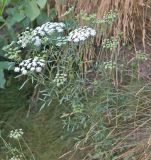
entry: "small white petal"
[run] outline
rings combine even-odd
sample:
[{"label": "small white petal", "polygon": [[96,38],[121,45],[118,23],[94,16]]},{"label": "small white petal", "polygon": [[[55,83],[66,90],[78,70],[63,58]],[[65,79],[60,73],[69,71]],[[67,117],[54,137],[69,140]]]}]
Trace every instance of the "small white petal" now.
[{"label": "small white petal", "polygon": [[22,74],[25,75],[28,73],[27,70],[22,70]]},{"label": "small white petal", "polygon": [[38,57],[34,57],[33,61],[38,61],[39,58]]},{"label": "small white petal", "polygon": [[23,67],[22,66],[21,71],[25,70],[25,67]]},{"label": "small white petal", "polygon": [[24,66],[26,67],[28,64],[29,63],[25,63]]},{"label": "small white petal", "polygon": [[22,62],[18,65],[21,66],[25,65],[24,64],[24,62]]},{"label": "small white petal", "polygon": [[97,35],[96,34],[96,31],[95,30],[91,30],[90,34],[93,36]]},{"label": "small white petal", "polygon": [[77,42],[79,42],[79,40],[80,39],[76,38],[72,41]]},{"label": "small white petal", "polygon": [[35,39],[34,45],[39,47],[41,44],[41,39],[39,38],[37,39]]},{"label": "small white petal", "polygon": [[58,32],[63,32],[63,29],[59,27],[56,28]]},{"label": "small white petal", "polygon": [[45,63],[39,62],[39,65],[42,67],[46,66],[45,65]]},{"label": "small white petal", "polygon": [[65,24],[62,22],[61,22],[58,24],[62,27],[65,27]]},{"label": "small white petal", "polygon": [[42,68],[41,67],[37,67],[36,70],[36,72],[41,72],[42,70]]},{"label": "small white petal", "polygon": [[83,36],[81,36],[80,39],[82,41],[84,41],[86,38]]},{"label": "small white petal", "polygon": [[36,67],[37,65],[37,64],[34,60],[32,63],[32,66]]},{"label": "small white petal", "polygon": [[27,67],[27,69],[30,69],[31,68],[31,64],[30,63]]},{"label": "small white petal", "polygon": [[20,68],[19,67],[15,67],[14,72],[19,72],[20,70]]},{"label": "small white petal", "polygon": [[35,71],[35,67],[31,67],[30,70],[31,71]]},{"label": "small white petal", "polygon": [[45,63],[45,60],[41,59],[40,58],[40,62]]},{"label": "small white petal", "polygon": [[49,29],[48,34],[50,34],[54,32],[56,30],[54,29]]}]

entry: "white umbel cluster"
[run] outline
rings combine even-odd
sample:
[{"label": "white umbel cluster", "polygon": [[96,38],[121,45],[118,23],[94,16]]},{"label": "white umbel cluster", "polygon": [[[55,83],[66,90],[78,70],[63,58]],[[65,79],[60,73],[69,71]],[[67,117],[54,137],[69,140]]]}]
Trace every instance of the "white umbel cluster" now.
[{"label": "white umbel cluster", "polygon": [[30,42],[31,44],[31,39],[33,38],[32,31],[32,29],[29,30],[29,28],[27,28],[26,31],[25,31],[18,35],[18,39],[17,44],[18,44],[23,48],[25,48]]},{"label": "white umbel cluster", "polygon": [[23,156],[21,155],[16,155],[12,157],[8,160],[23,160]]},{"label": "white umbel cluster", "polygon": [[15,139],[20,139],[22,136],[24,134],[22,129],[17,129],[10,131],[9,137]]},{"label": "white umbel cluster", "polygon": [[85,41],[87,38],[92,37],[96,35],[96,31],[93,29],[89,27],[85,27],[87,26],[80,28],[73,30],[75,31],[70,32],[68,37],[68,41],[72,42],[77,43],[81,41]]},{"label": "white umbel cluster", "polygon": [[33,31],[33,35],[35,36],[39,35],[40,36],[50,35],[55,32],[63,32],[65,27],[65,24],[61,22],[48,22],[39,27],[36,27]]},{"label": "white umbel cluster", "polygon": [[14,71],[17,72],[21,72],[22,75],[25,75],[29,73],[35,72],[40,73],[45,66],[45,60],[41,59],[37,57],[33,58],[35,59],[29,58],[31,59],[24,60],[20,63],[18,67],[15,67]]},{"label": "white umbel cluster", "polygon": [[26,31],[21,33],[18,37],[18,39],[17,43],[23,48],[27,47],[28,44],[34,44],[36,46],[41,46],[42,42],[42,39],[48,37],[54,33],[59,33],[63,32],[65,28],[65,24],[62,22],[48,22],[46,23],[41,26],[36,27],[34,30],[30,29],[29,31],[28,27]]}]

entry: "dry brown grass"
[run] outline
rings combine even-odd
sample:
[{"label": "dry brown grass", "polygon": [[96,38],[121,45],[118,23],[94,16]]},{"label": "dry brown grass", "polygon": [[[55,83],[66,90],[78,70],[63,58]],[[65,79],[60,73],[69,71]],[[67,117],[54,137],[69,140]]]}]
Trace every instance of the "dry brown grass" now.
[{"label": "dry brown grass", "polygon": [[150,29],[151,19],[150,20],[151,12],[151,1],[149,0],[98,0],[75,0],[77,1],[71,0],[64,0],[61,4],[59,0],[56,0],[56,7],[58,15],[58,17],[60,17],[62,13],[66,11],[74,2],[75,6],[75,14],[79,13],[80,10],[84,10],[88,13],[95,13],[97,14],[97,18],[101,18],[104,14],[107,11],[111,9],[116,9],[118,12],[118,19],[116,23],[114,24],[112,32],[115,36],[117,33],[122,32],[123,34],[124,40],[127,41],[131,38],[131,41],[136,42],[136,38],[137,39],[141,40],[145,50],[146,46],[146,38],[151,38],[151,33],[150,35],[151,27]]}]

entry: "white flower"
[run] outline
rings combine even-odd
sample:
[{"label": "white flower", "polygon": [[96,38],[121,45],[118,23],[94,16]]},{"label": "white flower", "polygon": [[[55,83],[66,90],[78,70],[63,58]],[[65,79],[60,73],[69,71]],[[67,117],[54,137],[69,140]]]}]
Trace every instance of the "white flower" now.
[{"label": "white flower", "polygon": [[24,65],[25,67],[29,65],[28,64],[27,61]]},{"label": "white flower", "polygon": [[81,36],[80,39],[82,41],[84,41],[86,38],[83,36]]},{"label": "white flower", "polygon": [[45,66],[45,60],[43,59],[38,58],[40,57],[34,57],[32,60],[32,58],[25,60],[22,61],[19,65],[19,67],[15,67],[14,71],[18,72],[21,71],[22,75],[27,75],[27,74],[35,71],[37,72],[41,72],[42,70]]},{"label": "white flower", "polygon": [[62,22],[61,22],[58,24],[62,27],[65,27],[65,24]]},{"label": "white flower", "polygon": [[22,48],[24,48],[30,43],[32,36],[32,32],[28,30],[27,30],[23,32],[18,36],[18,41],[16,42],[20,45],[21,45]]},{"label": "white flower", "polygon": [[47,33],[49,31],[49,27],[47,26],[45,27],[44,28],[45,32]]},{"label": "white flower", "polygon": [[37,35],[34,39],[34,45],[36,46],[40,46],[41,44],[41,40]]},{"label": "white flower", "polygon": [[43,63],[46,61],[42,59],[38,60]]},{"label": "white flower", "polygon": [[76,38],[72,41],[74,42],[78,42],[81,41],[77,38]]},{"label": "white flower", "polygon": [[63,32],[63,29],[59,27],[56,27],[57,31],[59,32]]},{"label": "white flower", "polygon": [[34,57],[33,61],[38,61],[39,58],[38,57]]},{"label": "white flower", "polygon": [[32,71],[35,71],[35,67],[31,67],[30,70],[30,71],[34,72]]},{"label": "white flower", "polygon": [[34,60],[32,63],[32,66],[36,67],[37,65],[37,64]]},{"label": "white flower", "polygon": [[20,46],[23,48],[24,48],[28,45],[27,44],[23,42],[24,43]]},{"label": "white flower", "polygon": [[49,29],[48,32],[48,34],[52,34],[55,30],[56,29]]},{"label": "white flower", "polygon": [[27,75],[28,71],[27,73],[27,70],[22,70],[22,74],[25,75]]},{"label": "white flower", "polygon": [[24,134],[22,129],[17,129],[10,131],[9,137],[15,139],[20,139],[23,135]]},{"label": "white flower", "polygon": [[18,40],[17,43],[23,48],[27,47],[28,45],[33,43],[34,45],[39,47],[39,45],[40,47],[43,41],[43,38],[49,38],[49,34],[50,35],[56,32],[60,32],[59,33],[64,31],[65,25],[63,22],[48,22],[44,24],[35,28],[34,30],[28,28],[27,30],[23,32],[18,36]]},{"label": "white flower", "polygon": [[75,31],[70,32],[68,37],[68,41],[79,42],[79,41],[83,41],[92,36],[95,36],[96,35],[96,31],[94,29],[90,28],[89,28],[85,26],[85,27],[80,28],[73,30]]},{"label": "white flower", "polygon": [[30,69],[31,68],[31,64],[28,64],[27,69]]},{"label": "white flower", "polygon": [[41,72],[42,70],[42,68],[40,67],[36,67],[36,72]]},{"label": "white flower", "polygon": [[24,61],[27,63],[30,63],[31,59],[28,59]]},{"label": "white flower", "polygon": [[16,155],[12,157],[8,160],[23,160],[23,156],[21,155]]},{"label": "white flower", "polygon": [[91,30],[90,33],[93,37],[94,36],[96,35],[96,31],[95,30]]},{"label": "white flower", "polygon": [[21,66],[25,65],[24,64],[24,62],[22,62],[18,65]]},{"label": "white flower", "polygon": [[43,35],[44,37],[45,33],[44,31],[40,31],[39,33],[42,37]]},{"label": "white flower", "polygon": [[25,70],[25,67],[23,67],[22,66],[21,71]]},{"label": "white flower", "polygon": [[20,68],[19,67],[15,67],[14,72],[19,72],[20,70]]},{"label": "white flower", "polygon": [[45,65],[45,63],[39,62],[37,63],[42,67],[46,66]]}]

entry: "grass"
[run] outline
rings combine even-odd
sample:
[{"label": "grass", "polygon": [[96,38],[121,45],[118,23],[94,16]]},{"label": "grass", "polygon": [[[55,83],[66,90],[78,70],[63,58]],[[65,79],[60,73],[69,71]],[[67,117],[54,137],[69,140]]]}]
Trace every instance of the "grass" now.
[{"label": "grass", "polygon": [[[6,125],[6,123],[16,128],[23,128],[25,135],[25,139],[37,159],[50,160],[57,160],[58,158],[63,159],[80,160],[87,157],[87,158],[91,159],[92,157],[97,159],[101,157],[102,160],[114,159],[115,160],[130,159],[134,157],[137,159],[143,158],[146,160],[148,155],[150,159],[150,132],[151,130],[150,125],[151,121],[150,110],[150,93],[151,87],[142,81],[134,81],[128,85],[119,87],[118,91],[111,85],[104,84],[104,82],[99,82],[96,93],[93,97],[89,97],[87,102],[84,102],[84,106],[90,123],[86,129],[78,130],[72,133],[62,129],[63,127],[62,121],[60,118],[62,114],[65,110],[68,111],[69,105],[63,106],[55,102],[50,106],[46,108],[42,111],[37,113],[31,113],[29,118],[26,120],[27,105],[27,98],[24,91],[20,92],[18,90],[19,84],[13,85],[5,90],[1,90],[0,104],[1,104],[0,120],[6,122],[1,124],[2,135],[7,139],[6,135],[11,128]],[[5,157],[4,150],[1,149],[0,157],[1,159]],[[28,152],[25,148],[24,153]]]},{"label": "grass", "polygon": [[[26,89],[21,91],[21,93],[19,90],[20,84],[16,82],[12,82],[16,85],[12,85],[4,90],[0,90],[0,122],[1,120],[0,126],[2,133],[7,140],[8,140],[7,136],[9,132],[13,128],[21,128],[24,130],[25,134],[25,139],[36,157],[39,157],[36,159],[53,160],[57,160],[63,151],[67,151],[67,149],[72,143],[72,137],[69,141],[69,135],[65,133],[62,126],[62,122],[60,118],[64,108],[58,104],[52,103],[54,104],[50,106],[44,110],[38,113],[31,113],[29,118],[27,120],[26,118],[28,102],[27,95],[25,94],[27,90]],[[1,143],[0,155],[0,159],[5,158],[6,154],[3,149],[3,144]],[[24,152],[26,153],[26,148]]]}]

